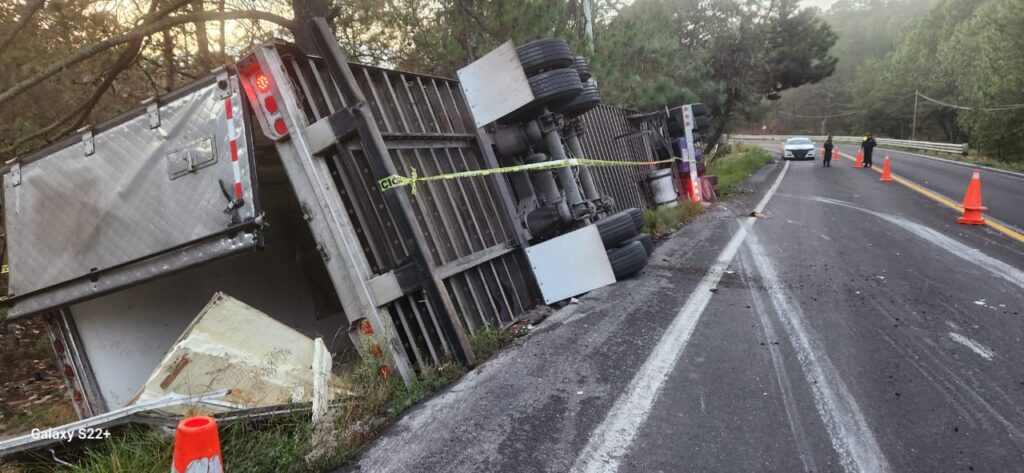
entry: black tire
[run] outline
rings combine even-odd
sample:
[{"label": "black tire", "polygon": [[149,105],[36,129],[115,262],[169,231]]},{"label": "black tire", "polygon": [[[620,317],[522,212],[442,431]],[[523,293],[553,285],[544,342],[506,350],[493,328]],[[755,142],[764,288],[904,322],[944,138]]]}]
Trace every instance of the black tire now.
[{"label": "black tire", "polygon": [[575,98],[580,95],[583,90],[583,85],[579,80],[579,76],[574,69],[564,68],[543,72],[528,79],[530,83],[535,99],[526,105],[500,118],[496,121],[501,124],[511,124],[535,119],[545,112],[545,106],[552,106],[575,103]]},{"label": "black tire", "polygon": [[631,208],[621,212],[630,215],[638,232],[642,230],[644,226],[644,222],[643,211],[638,208]]},{"label": "black tire", "polygon": [[573,118],[583,114],[592,109],[601,103],[601,98],[597,88],[593,83],[587,82],[582,85],[582,92],[571,100],[567,102],[552,105],[552,110],[561,114],[569,118]]},{"label": "black tire", "polygon": [[585,82],[589,80],[592,76],[591,68],[590,68],[588,60],[582,56],[577,56],[574,61],[574,67],[577,71],[579,73],[581,81]]},{"label": "black tire", "polygon": [[708,111],[706,105],[702,103],[698,103],[694,104],[691,104],[691,110],[692,114],[696,117],[702,116],[708,116]]},{"label": "black tire", "polygon": [[637,230],[634,221],[630,215],[623,213],[618,213],[600,220],[596,224],[605,248],[612,248],[637,235]]},{"label": "black tire", "polygon": [[536,40],[522,45],[516,48],[521,64],[528,77],[545,70],[565,68],[572,66],[575,59],[568,44],[563,39],[551,38]]},{"label": "black tire", "polygon": [[541,105],[555,103],[566,103],[582,93],[583,86],[575,69],[565,68],[542,72],[528,79],[535,98],[531,105]]},{"label": "black tire", "polygon": [[639,241],[643,245],[646,252],[649,257],[652,254],[654,249],[654,244],[653,239],[647,233],[642,233],[624,242],[623,246],[630,243],[634,241]]},{"label": "black tire", "polygon": [[617,280],[621,280],[636,273],[645,267],[648,261],[648,256],[642,243],[638,241],[634,241],[627,244],[608,250],[607,253],[613,272]]}]

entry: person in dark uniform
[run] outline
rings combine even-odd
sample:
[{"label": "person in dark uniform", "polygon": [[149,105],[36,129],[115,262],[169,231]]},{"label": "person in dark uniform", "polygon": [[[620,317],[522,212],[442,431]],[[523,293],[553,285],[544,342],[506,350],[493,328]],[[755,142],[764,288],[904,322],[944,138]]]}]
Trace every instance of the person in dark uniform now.
[{"label": "person in dark uniform", "polygon": [[833,154],[833,147],[834,149],[833,138],[831,134],[829,134],[823,146],[824,150],[823,163],[823,167],[831,167],[831,162]]},{"label": "person in dark uniform", "polygon": [[873,150],[877,145],[877,144],[871,133],[868,133],[865,138],[862,144],[863,154],[863,164],[864,168],[872,168],[872,156]]}]

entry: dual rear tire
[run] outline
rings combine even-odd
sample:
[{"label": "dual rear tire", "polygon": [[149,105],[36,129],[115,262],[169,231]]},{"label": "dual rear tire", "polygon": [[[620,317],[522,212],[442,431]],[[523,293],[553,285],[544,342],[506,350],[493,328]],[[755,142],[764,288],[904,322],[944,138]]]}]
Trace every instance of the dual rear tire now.
[{"label": "dual rear tire", "polygon": [[603,242],[616,279],[620,280],[636,274],[647,265],[648,258],[654,248],[653,242],[648,234],[638,233],[643,227],[643,212],[635,207],[604,218],[596,223]]}]

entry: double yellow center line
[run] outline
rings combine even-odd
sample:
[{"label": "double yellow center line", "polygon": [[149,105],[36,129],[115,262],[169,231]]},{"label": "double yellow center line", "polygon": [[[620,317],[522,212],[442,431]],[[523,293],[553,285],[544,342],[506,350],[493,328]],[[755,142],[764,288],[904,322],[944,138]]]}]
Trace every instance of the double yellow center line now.
[{"label": "double yellow center line", "polygon": [[[962,213],[963,209],[962,205],[950,199],[938,194],[894,173],[890,173],[894,181],[901,184],[914,191],[939,203],[952,209]],[[985,216],[985,225],[1021,243],[1024,243],[1024,235],[1006,225],[992,219],[991,217]],[[848,159],[855,161],[855,157],[845,153],[838,152],[839,155]],[[883,172],[878,168],[872,166],[871,169],[879,173]]]}]

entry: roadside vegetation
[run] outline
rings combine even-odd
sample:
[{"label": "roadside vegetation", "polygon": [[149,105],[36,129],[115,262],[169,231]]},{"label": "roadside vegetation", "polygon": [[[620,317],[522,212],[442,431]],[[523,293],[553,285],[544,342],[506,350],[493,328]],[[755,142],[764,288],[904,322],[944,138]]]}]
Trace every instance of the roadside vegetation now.
[{"label": "roadside vegetation", "polygon": [[872,1],[836,1],[821,16],[840,35],[831,53],[841,59],[833,75],[819,82],[783,92],[779,102],[762,104],[741,129],[755,131],[766,127],[768,133],[858,135],[870,131],[883,137],[968,144],[983,157],[967,161],[1010,170],[1021,170],[1024,163],[1024,77],[1019,73],[1024,60],[1024,0],[880,0]]},{"label": "roadside vegetation", "polygon": [[[720,198],[726,199],[738,195],[740,184],[764,165],[773,162],[771,154],[759,146],[738,144],[732,146],[730,151],[714,160],[708,167],[706,172],[717,176],[718,180],[717,191]],[[656,239],[663,239],[674,232],[700,214],[705,207],[687,200],[674,207],[662,207],[644,210],[644,232]]]},{"label": "roadside vegetation", "polygon": [[[246,419],[222,423],[219,430],[225,464],[230,471],[291,473],[331,471],[353,458],[360,448],[373,439],[389,424],[407,410],[458,379],[466,372],[465,368],[450,360],[427,368],[407,387],[397,375],[381,377],[381,361],[363,356],[353,368],[339,376],[338,391],[342,394],[332,405],[334,435],[332,448],[326,449],[327,454],[313,461],[309,460],[313,430],[308,407],[296,405],[292,414],[265,419]],[[1,473],[166,473],[173,459],[173,436],[158,430],[144,427],[119,428],[107,440],[58,457],[72,466],[63,466],[44,455],[19,459],[0,468]],[[517,325],[504,330],[485,325],[470,337],[470,342],[480,362],[491,357],[523,333]]]},{"label": "roadside vegetation", "polygon": [[738,193],[740,184],[764,165],[773,162],[773,157],[768,151],[759,146],[742,144],[733,145],[730,152],[713,160],[707,168],[707,173],[717,176],[718,180],[717,190],[720,197],[727,198]]},{"label": "roadside vegetation", "polygon": [[662,239],[670,235],[694,218],[703,211],[703,207],[699,204],[689,201],[685,201],[674,207],[662,207],[655,209],[644,209],[644,226],[643,233],[646,233],[656,240]]}]

